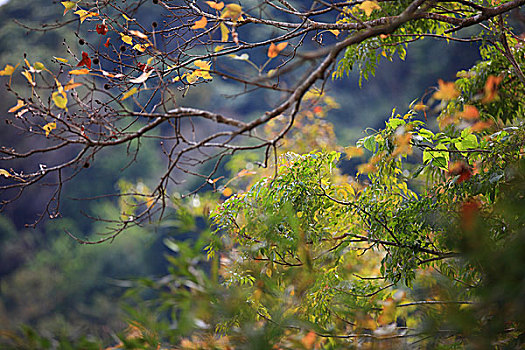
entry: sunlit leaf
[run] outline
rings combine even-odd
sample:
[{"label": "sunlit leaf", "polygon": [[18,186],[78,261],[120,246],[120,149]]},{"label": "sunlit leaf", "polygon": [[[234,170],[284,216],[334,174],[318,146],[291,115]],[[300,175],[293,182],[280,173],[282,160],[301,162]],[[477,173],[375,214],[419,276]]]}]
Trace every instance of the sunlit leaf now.
[{"label": "sunlit leaf", "polygon": [[372,1],[366,0],[357,7],[364,12],[368,18],[371,14],[374,10],[380,10],[381,8],[376,1]]},{"label": "sunlit leaf", "polygon": [[21,73],[33,87],[34,86],[37,84],[33,81],[33,78],[30,72],[26,70],[25,70],[22,72]]},{"label": "sunlit leaf", "polygon": [[9,64],[6,64],[5,68],[4,69],[0,71],[0,76],[11,76],[14,72],[16,68]]},{"label": "sunlit leaf", "polygon": [[81,24],[82,23],[88,18],[92,17],[99,16],[99,14],[94,12],[90,12],[85,10],[78,10],[74,12],[75,14],[79,15],[80,19]]},{"label": "sunlit leaf", "polygon": [[216,10],[220,10],[219,11],[224,7],[224,2],[216,3],[218,2],[212,1],[205,1],[210,7]]},{"label": "sunlit leaf", "polygon": [[339,36],[340,32],[340,30],[336,29],[332,30],[329,30],[329,32],[330,32],[336,36],[336,37]]},{"label": "sunlit leaf", "polygon": [[231,58],[233,58],[232,59],[245,61],[249,60],[249,55],[246,53],[244,53],[240,55],[231,54],[227,56]]},{"label": "sunlit leaf", "polygon": [[200,69],[209,70],[211,66],[211,64],[212,63],[201,60],[196,60],[194,63],[194,65],[200,68]]},{"label": "sunlit leaf", "polygon": [[52,122],[48,123],[42,127],[46,134],[46,137],[48,137],[51,131],[55,129],[56,129],[56,122]]},{"label": "sunlit leaf", "polygon": [[191,28],[192,29],[202,29],[206,27],[208,21],[207,21],[206,17],[203,16],[200,20],[197,20]]},{"label": "sunlit leaf", "polygon": [[25,103],[24,101],[19,99],[18,101],[17,99],[17,104],[9,109],[8,112],[14,112],[23,107],[24,105],[25,107]]},{"label": "sunlit leaf", "polygon": [[129,33],[139,38],[146,40],[148,39],[147,35],[137,30],[130,30]]},{"label": "sunlit leaf", "polygon": [[131,45],[132,45],[132,37],[124,34],[122,33],[120,33],[121,37],[121,40],[125,43]]},{"label": "sunlit leaf", "polygon": [[268,57],[271,58],[277,57],[280,52],[288,45],[288,42],[283,42],[276,45],[273,43],[271,43],[267,53]]},{"label": "sunlit leaf", "polygon": [[84,68],[82,69],[75,69],[68,72],[68,74],[73,75],[82,75],[89,74],[89,70]]},{"label": "sunlit leaf", "polygon": [[145,52],[146,48],[150,46],[150,44],[136,44],[132,47],[136,50],[140,52]]},{"label": "sunlit leaf", "polygon": [[153,72],[151,69],[150,71],[142,73],[139,77],[135,78],[130,80],[131,83],[135,83],[139,84],[145,82],[150,76]]},{"label": "sunlit leaf", "polygon": [[8,178],[12,176],[8,171],[4,169],[0,169],[0,175],[6,177],[4,178]]},{"label": "sunlit leaf", "polygon": [[68,61],[67,59],[54,56],[53,57],[53,58],[60,62],[65,63],[69,62]]},{"label": "sunlit leaf", "polygon": [[122,101],[128,98],[138,92],[138,89],[135,87],[131,88],[130,90],[123,94],[123,97],[122,95],[121,101]]},{"label": "sunlit leaf", "polygon": [[122,17],[127,21],[132,21],[135,19],[130,18],[125,14],[123,12]]},{"label": "sunlit leaf", "polygon": [[65,15],[68,11],[73,10],[77,8],[77,2],[71,1],[63,1],[60,3],[64,6],[64,10],[63,15]]}]

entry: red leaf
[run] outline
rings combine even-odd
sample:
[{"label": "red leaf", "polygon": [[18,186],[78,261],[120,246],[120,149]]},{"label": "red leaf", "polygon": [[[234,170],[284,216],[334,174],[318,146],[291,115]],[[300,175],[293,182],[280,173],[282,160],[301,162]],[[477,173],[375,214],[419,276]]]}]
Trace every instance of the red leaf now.
[{"label": "red leaf", "polygon": [[96,27],[96,32],[101,35],[106,35],[108,31],[108,30],[107,26],[104,24],[97,24]]},{"label": "red leaf", "polygon": [[77,65],[77,67],[86,65],[85,66],[89,69],[91,69],[91,60],[86,52],[82,52],[82,59]]},{"label": "red leaf", "polygon": [[138,68],[143,72],[148,72],[152,70],[154,68],[152,67],[151,67],[143,63],[139,62],[137,65]]},{"label": "red leaf", "polygon": [[106,42],[104,44],[105,47],[108,48],[110,43],[110,38],[107,38]]}]

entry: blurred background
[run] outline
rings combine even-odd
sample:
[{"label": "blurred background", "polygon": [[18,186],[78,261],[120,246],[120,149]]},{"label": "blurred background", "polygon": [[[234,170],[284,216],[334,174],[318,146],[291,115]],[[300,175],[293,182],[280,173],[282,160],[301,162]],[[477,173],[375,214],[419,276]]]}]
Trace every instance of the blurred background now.
[{"label": "blurred background", "polygon": [[[163,225],[130,229],[112,242],[98,245],[80,245],[65,233],[66,229],[82,238],[97,239],[105,227],[105,223],[92,221],[87,216],[120,215],[117,200],[103,198],[93,201],[73,200],[98,194],[117,192],[123,183],[144,183],[148,186],[164,168],[157,145],[144,144],[138,159],[122,172],[129,160],[122,156],[126,150],[115,148],[106,150],[92,165],[66,186],[62,217],[43,221],[34,228],[26,227],[37,220],[39,212],[48,200],[49,190],[43,187],[32,189],[0,214],[0,329],[17,329],[23,324],[31,326],[43,334],[94,334],[103,338],[111,337],[114,331],[125,327],[121,297],[136,279],[166,275],[168,264],[165,257],[169,250],[163,242],[168,236],[177,240],[191,238],[192,233],[205,228],[205,223],[197,223],[185,229],[168,217]],[[334,124],[340,146],[348,146],[363,136],[366,128],[381,128],[394,109],[402,113],[440,79],[452,80],[458,70],[467,69],[479,59],[477,48],[474,44],[462,44],[425,39],[410,45],[404,61],[397,57],[392,61],[382,60],[373,76],[359,84],[358,74],[327,84],[327,93],[340,105],[325,117]],[[22,63],[25,53],[33,60],[48,64],[53,56],[66,57],[66,42],[75,53],[83,50],[75,31],[78,27],[68,26],[47,32],[30,30],[62,19],[63,8],[59,2],[45,0],[5,0],[0,2],[0,65]],[[248,119],[265,111],[265,97],[255,92],[234,97],[235,93],[227,83],[219,80],[211,84],[201,85],[179,100],[181,105],[208,108]],[[31,148],[33,140],[8,128],[2,119],[0,126],[0,145],[23,149]],[[16,104],[16,98],[4,89],[0,89],[0,117],[5,120],[8,108]],[[150,6],[152,10],[140,12],[138,22],[146,23],[163,19],[160,7]],[[189,180],[180,189],[180,193],[193,189],[196,184]],[[83,33],[83,39],[89,42],[98,40],[93,33]],[[228,176],[226,169],[216,176]]]}]

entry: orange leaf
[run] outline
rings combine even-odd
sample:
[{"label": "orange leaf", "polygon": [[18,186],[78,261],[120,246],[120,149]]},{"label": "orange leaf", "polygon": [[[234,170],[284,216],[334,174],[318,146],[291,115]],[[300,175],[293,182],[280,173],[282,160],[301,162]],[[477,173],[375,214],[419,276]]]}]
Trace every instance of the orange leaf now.
[{"label": "orange leaf", "polygon": [[456,89],[455,84],[454,82],[445,82],[441,79],[438,80],[439,87],[438,91],[433,94],[433,98],[435,99],[446,100],[451,100],[456,98],[460,96],[460,92]]},{"label": "orange leaf", "polygon": [[273,58],[278,56],[277,55],[288,45],[288,42],[284,42],[276,45],[273,43],[271,43],[267,54],[269,58]]},{"label": "orange leaf", "polygon": [[489,76],[484,87],[484,93],[485,95],[483,99],[482,98],[482,103],[488,103],[494,101],[498,96],[497,91],[497,87],[501,82],[504,79],[500,76],[496,77],[492,75],[489,75]]},{"label": "orange leaf", "polygon": [[232,189],[228,187],[226,187],[222,192],[223,196],[228,197],[232,195],[233,193]]},{"label": "orange leaf", "polygon": [[206,17],[203,16],[200,20],[197,20],[193,26],[192,25],[191,29],[202,29],[206,27],[208,21],[207,21]]},{"label": "orange leaf", "polygon": [[463,107],[463,111],[459,114],[462,119],[469,120],[476,120],[478,119],[480,115],[478,109],[474,106],[470,105],[466,105]]},{"label": "orange leaf", "polygon": [[23,100],[18,100],[16,105],[12,107],[7,111],[10,112],[14,112],[21,108],[21,107],[25,106],[25,104]]},{"label": "orange leaf", "polygon": [[218,2],[210,1],[205,1],[210,7],[216,10],[221,10],[224,6],[224,2],[216,3]]},{"label": "orange leaf", "polygon": [[89,70],[84,68],[82,69],[77,69],[69,71],[68,75],[69,74],[72,75],[80,75],[89,74]]},{"label": "orange leaf", "polygon": [[64,86],[64,90],[67,91],[71,90],[80,86],[82,86],[82,84],[80,83],[75,83],[72,77],[69,82]]}]

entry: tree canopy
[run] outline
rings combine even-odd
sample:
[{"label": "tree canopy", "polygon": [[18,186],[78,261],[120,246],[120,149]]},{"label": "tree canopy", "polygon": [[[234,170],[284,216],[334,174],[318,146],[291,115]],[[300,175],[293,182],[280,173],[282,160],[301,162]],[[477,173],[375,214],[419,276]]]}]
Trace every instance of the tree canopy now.
[{"label": "tree canopy", "polygon": [[[91,241],[65,228],[72,239],[85,244],[104,244],[134,226],[168,222],[185,232],[207,222],[199,237],[185,241],[164,240],[172,252],[170,274],[160,279],[144,279],[128,295],[132,321],[115,348],[278,348],[283,349],[429,347],[513,348],[523,346],[524,329],[523,217],[525,81],[525,43],[517,28],[523,24],[522,0],[504,1],[246,1],[227,3],[211,1],[61,1],[62,19],[39,28],[25,25],[29,31],[70,31],[62,53],[49,57],[23,56],[0,71],[17,102],[7,113],[6,124],[29,141],[19,149],[9,144],[0,146],[1,204],[5,208],[37,186],[47,198],[34,224],[61,216],[64,195],[77,176],[104,159],[106,150],[117,148],[130,163],[122,168],[117,194],[103,186],[83,193],[86,200],[112,199],[120,206],[118,215],[85,215],[106,224],[105,236]],[[411,43],[422,39],[476,43],[482,59],[469,70],[457,72],[455,80],[439,79],[436,86],[420,93],[407,111],[393,111],[382,129],[369,131],[354,145],[338,145],[332,125],[325,119],[338,104],[326,89],[330,82],[357,72],[360,84],[381,69],[381,61],[405,56]],[[236,96],[257,95],[256,101],[238,110],[223,103],[215,110],[202,109],[198,99],[184,100],[192,91]],[[145,152],[162,159],[165,168],[146,180],[126,181],[126,170]]]}]

